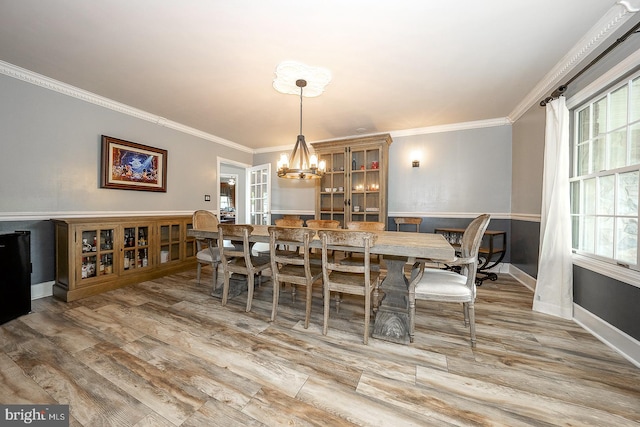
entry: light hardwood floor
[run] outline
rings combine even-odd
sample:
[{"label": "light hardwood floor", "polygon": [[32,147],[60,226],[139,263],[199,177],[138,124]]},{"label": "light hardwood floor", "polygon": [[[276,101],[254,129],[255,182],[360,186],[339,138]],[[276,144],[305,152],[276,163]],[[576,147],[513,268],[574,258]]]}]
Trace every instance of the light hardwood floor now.
[{"label": "light hardwood floor", "polygon": [[346,296],[338,315],[332,310],[328,336],[321,336],[322,306],[320,288],[316,289],[310,328],[303,329],[304,301],[300,296],[293,305],[287,288],[281,295],[277,320],[270,324],[272,286],[269,281],[256,291],[252,313],[244,313],[246,293],[231,300],[225,308],[209,294],[206,269],[202,286],[196,283],[194,270],[66,304],[48,297],[33,302],[33,313],[0,326],[0,403],[70,403],[71,425],[114,426],[353,425],[410,426],[480,425],[484,426],[561,425],[627,426],[640,424],[640,370],[574,323],[531,311],[532,292],[505,274],[495,282],[486,281],[478,290],[476,309],[478,348],[471,349],[460,306],[418,302],[415,343],[407,346],[370,339],[368,347],[362,344],[363,315],[359,299]]}]

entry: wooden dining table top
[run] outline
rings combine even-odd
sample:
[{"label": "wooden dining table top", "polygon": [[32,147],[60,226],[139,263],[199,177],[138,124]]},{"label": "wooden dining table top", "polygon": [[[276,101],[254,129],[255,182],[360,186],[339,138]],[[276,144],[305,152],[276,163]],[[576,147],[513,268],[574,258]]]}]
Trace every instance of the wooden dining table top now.
[{"label": "wooden dining table top", "polygon": [[[453,247],[441,234],[391,231],[371,231],[378,236],[370,251],[374,254],[412,258],[424,258],[442,261],[448,261],[455,258],[455,252]],[[250,242],[269,242],[268,225],[252,225],[253,230],[249,238]],[[210,230],[190,229],[187,233],[190,237],[209,239],[218,237],[217,231]],[[310,247],[321,248],[321,243],[316,233]],[[331,249],[358,252],[357,248],[346,248],[332,245]],[[351,230],[343,230],[349,232]]]}]

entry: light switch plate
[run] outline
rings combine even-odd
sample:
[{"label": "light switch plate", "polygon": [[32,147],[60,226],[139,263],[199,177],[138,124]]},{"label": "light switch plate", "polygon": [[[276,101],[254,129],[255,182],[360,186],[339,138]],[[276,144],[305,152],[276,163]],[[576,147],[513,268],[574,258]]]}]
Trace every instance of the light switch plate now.
[{"label": "light switch plate", "polygon": [[204,201],[208,202],[211,201],[211,196],[209,195],[204,195]]}]

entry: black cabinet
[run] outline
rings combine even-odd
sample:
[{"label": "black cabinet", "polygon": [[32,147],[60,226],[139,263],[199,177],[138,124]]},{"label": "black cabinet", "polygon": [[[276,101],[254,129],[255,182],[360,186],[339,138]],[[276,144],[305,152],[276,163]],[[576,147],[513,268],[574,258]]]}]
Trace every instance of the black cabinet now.
[{"label": "black cabinet", "polygon": [[5,323],[31,311],[31,284],[30,234],[27,230],[13,233],[0,234],[0,324]]}]

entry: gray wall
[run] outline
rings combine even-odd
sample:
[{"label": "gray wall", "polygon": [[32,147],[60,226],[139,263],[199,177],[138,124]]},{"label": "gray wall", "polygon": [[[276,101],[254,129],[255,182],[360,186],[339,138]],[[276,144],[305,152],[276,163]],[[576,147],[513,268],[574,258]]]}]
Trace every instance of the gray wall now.
[{"label": "gray wall", "polygon": [[[399,212],[417,212],[426,216],[430,213],[464,214],[475,213],[493,213],[508,214],[510,210],[511,186],[511,125],[399,137],[394,137],[390,149],[389,206],[389,216]],[[421,152],[420,168],[412,168],[411,163],[411,154],[415,151]]]},{"label": "gray wall", "polygon": [[[412,212],[425,216],[444,213],[453,216],[487,212],[509,215],[511,203],[511,125],[410,136],[394,137],[389,152],[389,201],[388,209],[390,217],[398,213]],[[253,164],[272,163],[272,210],[285,212],[314,211],[314,182],[277,179],[275,171],[280,152],[256,154]],[[419,150],[422,154],[421,166],[416,168],[411,167],[411,154]]]},{"label": "gray wall", "polygon": [[[251,164],[252,154],[242,152],[89,103],[0,74],[0,120],[2,156],[0,162],[1,201],[0,212],[28,212],[59,215],[69,212],[111,211],[115,212],[166,211],[189,211],[208,208],[203,196],[216,190],[216,155]],[[159,193],[105,189],[99,187],[100,138],[102,134],[168,150],[167,193]]]},{"label": "gray wall", "polygon": [[535,279],[538,271],[539,234],[540,230],[539,218],[541,211],[542,186],[545,124],[546,117],[545,108],[535,105],[513,124],[512,159],[512,180],[511,213],[516,216],[511,225],[511,264]]},{"label": "gray wall", "polygon": [[[31,231],[33,273],[32,284],[54,280],[53,253],[53,229],[48,218],[75,215],[150,213],[185,213],[200,209],[211,209],[211,203],[204,202],[204,193],[218,198],[216,162],[217,156],[248,164],[252,164],[252,154],[234,149],[186,134],[0,74],[0,219],[0,232],[22,229]],[[167,193],[160,193],[106,189],[99,189],[100,139],[102,134],[168,150]]]}]

